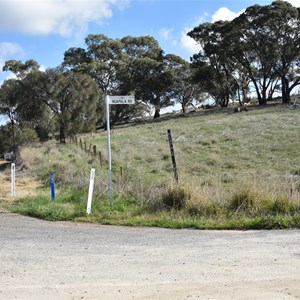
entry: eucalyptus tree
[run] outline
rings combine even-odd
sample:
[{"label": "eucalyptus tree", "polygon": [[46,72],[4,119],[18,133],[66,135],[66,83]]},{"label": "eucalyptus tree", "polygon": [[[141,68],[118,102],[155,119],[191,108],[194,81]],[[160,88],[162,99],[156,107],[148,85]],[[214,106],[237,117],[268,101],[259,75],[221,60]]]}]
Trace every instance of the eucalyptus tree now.
[{"label": "eucalyptus tree", "polygon": [[[43,107],[38,103],[34,97],[37,93],[32,93],[30,89],[35,89],[37,81],[35,79],[33,85],[24,84],[28,77],[37,75],[39,72],[39,64],[34,60],[28,60],[24,62],[16,60],[11,60],[4,62],[3,71],[11,71],[17,78],[5,81],[1,89],[1,105],[2,107],[1,112],[7,115],[10,121],[12,139],[15,147],[16,146],[15,135],[15,127],[22,129],[24,121],[28,122],[26,126],[35,118],[41,120],[44,115]],[[35,125],[32,124],[31,128],[35,129]]]},{"label": "eucalyptus tree", "polygon": [[30,72],[38,70],[40,66],[39,65],[35,60],[31,59],[24,62],[17,60],[9,60],[5,62],[3,67],[2,70],[5,71],[9,71],[13,73],[18,79],[22,79]]},{"label": "eucalyptus tree", "polygon": [[87,50],[80,48],[71,48],[64,53],[64,65],[81,72],[89,74],[95,81],[104,94],[111,93],[114,89],[116,79],[116,75],[122,53],[121,50],[121,43],[117,40],[112,39],[102,34],[91,34],[84,40],[87,46]]},{"label": "eucalyptus tree", "polygon": [[41,87],[41,80],[43,72],[39,70],[39,65],[36,61],[31,59],[24,62],[15,60],[6,61],[3,68],[3,71],[11,71],[16,77],[15,81],[17,82],[18,88],[18,93],[16,96],[16,102],[15,109],[18,116],[18,125],[21,130],[26,122],[26,127],[30,126],[32,129],[36,130],[41,140],[44,140],[48,138],[49,124],[51,113],[50,114],[46,107],[40,100],[42,90]]},{"label": "eucalyptus tree", "polygon": [[295,87],[300,84],[300,34],[299,30],[300,26],[300,8],[293,7],[290,3],[283,1],[275,1],[269,6],[267,6],[266,13],[266,20],[264,26],[269,28],[269,40],[272,40],[274,46],[272,50],[278,52],[279,59],[276,68],[281,81],[282,99],[283,103],[290,103],[290,94]]},{"label": "eucalyptus tree", "polygon": [[180,103],[182,108],[182,112],[186,114],[186,107],[194,101],[201,101],[204,96],[200,88],[199,84],[194,82],[194,74],[193,70],[188,62],[180,57],[176,55],[172,54],[167,54],[164,59],[167,69],[171,71],[173,79],[173,82],[170,94],[171,99],[176,103]]},{"label": "eucalyptus tree", "polygon": [[45,73],[36,69],[35,71],[28,73],[21,81],[19,100],[20,105],[19,108],[19,114],[22,121],[20,125],[22,128],[25,121],[26,126],[31,125],[30,127],[35,129],[37,133],[40,140],[43,141],[47,140],[49,137],[49,133],[55,131],[54,122],[55,116],[49,108],[42,100],[45,93],[45,88],[43,84],[45,75]]},{"label": "eucalyptus tree", "polygon": [[0,153],[2,154],[6,152],[10,151],[14,148],[12,148],[11,139],[11,133],[10,126],[8,125],[0,125]]},{"label": "eucalyptus tree", "polygon": [[201,48],[200,52],[192,57],[192,67],[196,69],[195,76],[195,80],[201,85],[205,92],[209,93],[221,107],[226,107],[231,99],[235,97],[238,89],[238,85],[233,75],[236,71],[236,67],[232,60],[231,54],[229,50],[230,48],[228,44],[227,33],[227,26],[228,22],[219,21],[214,23],[207,23],[201,24],[188,33],[188,35],[200,44]]},{"label": "eucalyptus tree", "polygon": [[137,99],[141,99],[145,103],[149,103],[155,106],[155,111],[154,118],[158,118],[160,115],[160,108],[171,103],[169,94],[172,83],[172,76],[165,63],[163,51],[154,37],[147,36],[135,37],[127,36],[121,39],[123,46],[123,66],[122,70],[119,74],[120,90],[134,93]]},{"label": "eucalyptus tree", "polygon": [[[157,114],[159,116],[159,108],[164,102],[165,92],[170,81],[164,72],[163,56],[163,52],[154,38],[148,36],[136,37],[127,36],[121,39],[112,39],[101,34],[96,35],[89,35],[86,39],[87,49],[79,48],[71,48],[65,52],[64,61],[64,65],[77,71],[89,74],[96,82],[104,94],[126,95],[133,94],[139,99],[145,102],[149,102],[156,106]],[[111,112],[112,116],[111,118],[112,122],[131,117],[141,112],[141,106],[124,106],[120,105],[112,107]],[[103,95],[99,102],[103,102]],[[102,104],[102,112],[104,111]]]},{"label": "eucalyptus tree", "polygon": [[118,120],[127,119],[144,115],[147,109],[147,105],[148,99],[144,93],[145,80],[150,73],[154,76],[154,69],[157,64],[157,57],[160,57],[161,51],[156,40],[149,36],[134,37],[130,36],[126,36],[119,40],[122,48],[122,55],[120,58],[118,70],[116,74],[115,89],[114,93],[117,95],[134,95],[137,100],[136,104],[132,105],[119,105],[112,108],[111,113],[111,118],[113,124]]},{"label": "eucalyptus tree", "polygon": [[17,145],[16,144],[16,127],[18,123],[19,116],[18,115],[18,96],[20,88],[20,81],[15,79],[7,79],[9,80],[5,80],[0,89],[0,114],[4,115],[8,118],[9,122],[11,139],[11,146],[13,150],[15,150]]},{"label": "eucalyptus tree", "polygon": [[231,22],[228,31],[229,33],[228,38],[234,46],[232,49],[232,54],[241,70],[247,74],[256,90],[258,100],[260,105],[265,105],[272,96],[281,79],[281,85],[283,102],[290,102],[290,91],[299,83],[299,78],[297,75],[297,61],[299,61],[299,19],[297,9],[287,2],[281,1],[276,1],[269,5],[264,6],[254,5],[249,7],[238,17]]},{"label": "eucalyptus tree", "polygon": [[99,96],[99,90],[96,84],[88,75],[78,73],[68,70],[67,71],[60,68],[46,70],[42,79],[42,91],[39,97],[43,103],[48,106],[51,111],[55,116],[57,127],[59,131],[59,141],[64,144],[66,136],[78,133],[91,131],[96,129],[96,107]]},{"label": "eucalyptus tree", "polygon": [[102,34],[90,34],[85,38],[86,49],[80,48],[70,48],[65,52],[63,65],[70,68],[75,71],[80,73],[87,74],[95,81],[102,93],[99,93],[99,96],[97,108],[98,122],[104,122],[105,118],[105,95],[113,94],[116,87],[116,76],[121,60],[122,53],[121,48],[121,44],[118,40],[112,39]]},{"label": "eucalyptus tree", "polygon": [[281,86],[283,103],[288,103],[290,99],[290,94],[295,87],[300,84],[299,70],[300,60],[299,55],[300,51],[300,37],[299,28],[300,22],[299,13],[300,9],[293,7],[290,3],[283,1],[275,1],[271,4],[263,6],[259,5],[250,6],[239,16],[230,22],[207,23],[200,25],[188,34],[202,45],[202,52],[193,56],[193,64],[197,69],[198,80],[203,83],[207,90],[216,98],[220,97],[218,92],[227,96],[235,93],[235,82],[239,92],[238,96],[244,97],[251,84],[255,89],[259,104],[264,105],[271,99],[275,89]]}]

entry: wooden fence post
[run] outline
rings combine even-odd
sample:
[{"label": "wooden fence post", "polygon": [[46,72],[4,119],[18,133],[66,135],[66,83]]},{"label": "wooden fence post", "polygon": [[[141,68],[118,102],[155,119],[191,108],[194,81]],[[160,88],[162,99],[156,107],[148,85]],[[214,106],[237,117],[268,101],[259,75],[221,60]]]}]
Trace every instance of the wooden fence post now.
[{"label": "wooden fence post", "polygon": [[100,164],[102,167],[102,155],[101,151],[99,151],[99,156]]}]

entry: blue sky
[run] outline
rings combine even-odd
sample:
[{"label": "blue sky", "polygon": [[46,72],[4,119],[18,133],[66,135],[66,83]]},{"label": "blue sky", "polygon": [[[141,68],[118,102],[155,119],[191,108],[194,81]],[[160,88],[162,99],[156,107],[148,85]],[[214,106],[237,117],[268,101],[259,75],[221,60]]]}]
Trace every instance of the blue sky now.
[{"label": "blue sky", "polygon": [[[188,60],[190,56],[197,52],[197,47],[192,39],[186,38],[186,32],[203,22],[213,22],[221,19],[226,20],[234,18],[247,7],[254,4],[268,5],[272,1],[260,0],[168,0],[0,0],[0,84],[12,75],[6,72],[2,72],[3,63],[7,60],[12,59],[23,60],[34,59],[40,64],[42,69],[58,66],[62,62],[64,52],[70,47],[84,47],[84,39],[88,34],[101,33],[111,38],[121,38],[128,35],[135,36],[150,35],[156,38],[165,53],[174,53]],[[288,0],[295,6],[300,6],[300,0]]]}]

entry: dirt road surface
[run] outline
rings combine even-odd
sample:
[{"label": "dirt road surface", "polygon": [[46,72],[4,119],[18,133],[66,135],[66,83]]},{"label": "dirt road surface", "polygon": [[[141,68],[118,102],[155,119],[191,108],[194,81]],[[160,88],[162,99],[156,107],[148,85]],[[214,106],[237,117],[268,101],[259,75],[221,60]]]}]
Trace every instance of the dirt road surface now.
[{"label": "dirt road surface", "polygon": [[47,222],[9,213],[2,210],[0,214],[0,299],[123,299],[163,299],[300,299],[300,230],[274,231],[220,231],[172,230],[153,228],[139,228],[106,226],[86,224],[60,223]]}]

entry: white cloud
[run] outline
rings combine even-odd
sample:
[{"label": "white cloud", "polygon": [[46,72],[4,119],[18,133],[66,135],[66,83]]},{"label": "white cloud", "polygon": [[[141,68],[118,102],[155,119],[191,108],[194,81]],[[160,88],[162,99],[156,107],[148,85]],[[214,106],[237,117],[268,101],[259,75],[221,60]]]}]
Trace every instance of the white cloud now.
[{"label": "white cloud", "polygon": [[226,7],[221,7],[213,14],[212,18],[212,22],[220,21],[221,20],[226,21],[226,20],[230,21],[232,20],[241,14],[244,10],[241,11],[236,13],[230,10]]},{"label": "white cloud", "polygon": [[[245,9],[242,9],[244,10],[238,12],[234,12],[229,9],[226,7],[220,7],[212,16],[211,22],[215,22],[220,20],[227,21],[225,20],[230,21],[237,17],[245,11]],[[300,7],[300,0],[286,0],[284,1],[290,2],[293,6],[298,7]]]},{"label": "white cloud", "polygon": [[199,52],[201,49],[200,45],[193,39],[191,37],[187,36],[187,33],[193,29],[191,28],[185,28],[184,31],[181,32],[181,43],[182,47],[188,51],[190,55],[192,55]]},{"label": "white cloud", "polygon": [[39,68],[40,71],[45,72],[47,68],[43,65],[42,64]]},{"label": "white cloud", "polygon": [[162,28],[159,32],[159,36],[166,40],[170,40],[171,38],[172,29],[168,28]]},{"label": "white cloud", "polygon": [[21,46],[16,43],[4,42],[0,42],[0,57],[3,57],[16,54],[23,55],[24,53],[24,52]]},{"label": "white cloud", "polygon": [[186,34],[190,31],[195,27],[202,23],[204,23],[209,15],[207,12],[204,12],[204,14],[198,18],[197,19],[190,27],[186,27],[180,34],[180,43],[182,48],[187,52],[189,57],[196,53],[198,53],[201,49],[200,45],[196,43],[194,39],[191,38]]},{"label": "white cloud", "polygon": [[286,1],[291,3],[292,5],[296,7],[300,7],[300,0],[286,0]]},{"label": "white cloud", "polygon": [[5,74],[2,70],[4,64],[6,60],[13,59],[17,58],[15,57],[22,58],[24,55],[24,51],[22,47],[18,44],[16,43],[4,42],[0,42],[0,86],[3,84],[4,80],[15,78],[15,76],[13,73],[9,72]]},{"label": "white cloud", "polygon": [[158,33],[158,37],[162,38],[160,39],[166,41],[167,43],[173,46],[176,46],[177,44],[177,40],[176,36],[173,35],[173,29],[171,28],[161,28]]},{"label": "white cloud", "polygon": [[88,27],[88,23],[92,21],[100,23],[111,17],[113,13],[111,8],[115,7],[121,9],[127,6],[130,0],[92,0],[88,1],[82,0],[0,0],[0,11],[2,12],[0,20],[0,31],[19,32],[29,34],[58,34],[65,37],[69,37],[80,34],[85,33]]},{"label": "white cloud", "polygon": [[3,68],[4,63],[7,59],[11,59],[14,56],[22,57],[24,55],[24,51],[20,45],[16,43],[4,42],[0,42],[0,73],[2,70],[2,66]]}]

